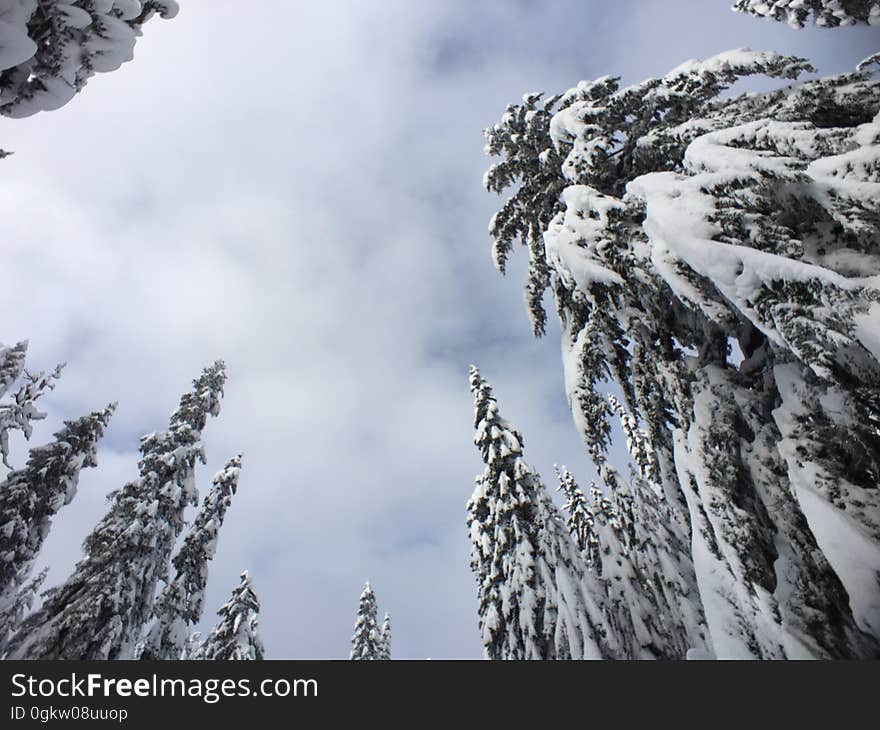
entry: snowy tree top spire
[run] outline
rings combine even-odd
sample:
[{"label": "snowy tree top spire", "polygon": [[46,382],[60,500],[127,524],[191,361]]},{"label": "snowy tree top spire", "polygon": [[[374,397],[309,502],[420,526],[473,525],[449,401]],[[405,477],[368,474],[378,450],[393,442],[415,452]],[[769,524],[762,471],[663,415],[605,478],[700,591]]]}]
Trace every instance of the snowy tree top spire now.
[{"label": "snowy tree top spire", "polygon": [[379,633],[378,659],[383,660],[391,660],[391,621],[390,614],[386,613]]},{"label": "snowy tree top spire", "polygon": [[512,425],[501,416],[491,385],[481,376],[478,367],[471,365],[469,369],[471,391],[474,396],[475,407],[474,426],[476,430],[474,441],[487,463],[494,464],[497,459],[509,459],[519,457],[522,453],[523,445],[522,436]]},{"label": "snowy tree top spire", "polygon": [[477,478],[475,490],[467,505],[467,521],[471,543],[471,567],[477,580],[480,627],[487,657],[494,659],[562,659],[613,656],[616,650],[605,643],[601,612],[584,589],[589,583],[585,563],[566,530],[561,517],[536,472],[522,459],[522,439],[517,430],[502,418],[490,386],[473,366],[470,371],[471,390],[475,399],[475,441],[485,464],[484,473]]},{"label": "snowy tree top spire", "polygon": [[264,656],[264,648],[258,633],[258,618],[260,603],[250,581],[248,571],[243,571],[240,577],[240,584],[235,588],[229,601],[217,611],[220,619],[215,627],[196,651],[194,658],[205,660],[262,660]]},{"label": "snowy tree top spire", "polygon": [[201,431],[204,427],[208,416],[215,416],[219,414],[220,402],[223,395],[223,389],[227,378],[225,364],[222,360],[217,360],[212,366],[205,368],[199,377],[193,380],[193,388],[182,396],[178,407],[171,416],[170,424],[172,428],[179,424],[186,424],[196,431]]},{"label": "snowy tree top spire", "polygon": [[354,633],[352,637],[352,646],[350,656],[350,660],[376,660],[381,658],[381,642],[380,631],[377,621],[377,604],[375,595],[369,581],[366,581],[359,600],[359,604]]}]

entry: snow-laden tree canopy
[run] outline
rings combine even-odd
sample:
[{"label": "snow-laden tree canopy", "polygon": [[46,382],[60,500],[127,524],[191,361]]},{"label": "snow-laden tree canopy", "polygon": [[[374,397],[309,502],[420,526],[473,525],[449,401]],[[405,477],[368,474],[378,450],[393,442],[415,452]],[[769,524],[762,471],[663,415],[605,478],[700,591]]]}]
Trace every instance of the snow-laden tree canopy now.
[{"label": "snow-laden tree canopy", "polygon": [[142,33],[142,25],[154,15],[172,19],[179,10],[176,0],[0,0],[0,114],[11,117],[24,117],[43,111],[58,109],[72,99],[95,73],[112,71],[133,58],[135,41]]},{"label": "snow-laden tree canopy", "polygon": [[[490,223],[496,265],[502,270],[516,240],[530,251],[527,300],[536,333],[544,331],[543,291],[553,290],[562,330],[565,383],[575,422],[606,484],[615,487],[605,454],[611,437],[609,387],[619,388],[624,413],[645,432],[656,469],[655,482],[669,516],[663,523],[692,554],[679,566],[684,582],[697,588],[691,600],[705,616],[710,653],[734,657],[860,656],[876,654],[880,622],[880,336],[880,84],[866,71],[799,83],[771,92],[732,97],[722,93],[739,78],[756,74],[791,80],[812,69],[805,59],[743,49],[683,64],[664,76],[626,87],[610,76],[589,81],[544,102],[540,94],[528,94],[486,132],[488,154],[502,157],[484,177],[488,190],[514,192]],[[688,646],[700,651],[694,636],[686,635]]]},{"label": "snow-laden tree canopy", "polygon": [[788,23],[792,27],[801,28],[812,18],[816,25],[824,27],[834,27],[858,24],[880,25],[880,0],[736,0],[733,6],[733,10]]}]

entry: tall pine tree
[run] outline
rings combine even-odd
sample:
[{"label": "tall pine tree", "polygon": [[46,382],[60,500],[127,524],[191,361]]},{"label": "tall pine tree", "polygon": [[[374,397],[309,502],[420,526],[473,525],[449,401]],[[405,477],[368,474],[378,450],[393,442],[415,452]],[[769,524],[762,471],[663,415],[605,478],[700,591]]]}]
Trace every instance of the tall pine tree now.
[{"label": "tall pine tree", "polygon": [[501,416],[491,388],[474,366],[470,371],[471,389],[475,399],[475,441],[486,467],[468,504],[468,525],[471,542],[471,566],[477,581],[479,623],[487,659],[550,659],[623,658],[622,650],[606,627],[601,604],[601,590],[564,526],[564,522],[536,472],[523,461],[523,437]]},{"label": "tall pine tree", "polygon": [[241,464],[241,455],[229,460],[222,471],[215,475],[212,487],[204,499],[198,514],[181,547],[172,561],[176,576],[161,592],[154,605],[153,614],[156,619],[147,636],[139,658],[146,660],[175,660],[181,658],[193,629],[202,617],[209,562],[214,558],[219,532],[232,497],[236,493]]},{"label": "tall pine tree", "polygon": [[112,494],[110,509],[84,543],[85,556],[65,582],[47,592],[43,606],[25,621],[10,643],[9,656],[15,658],[92,660],[130,658],[148,620],[158,580],[167,580],[168,567],[176,538],[182,530],[184,509],[198,500],[193,474],[197,463],[205,460],[200,436],[209,416],[218,414],[226,376],[224,364],[220,361],[203,371],[171,417],[168,430],[141,438],[140,477]]}]

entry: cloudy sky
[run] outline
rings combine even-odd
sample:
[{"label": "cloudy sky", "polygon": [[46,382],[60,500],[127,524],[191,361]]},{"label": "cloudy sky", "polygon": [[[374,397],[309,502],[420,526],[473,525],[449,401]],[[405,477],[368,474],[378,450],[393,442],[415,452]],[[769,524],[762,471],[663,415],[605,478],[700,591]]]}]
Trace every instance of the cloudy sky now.
[{"label": "cloudy sky", "polygon": [[746,45],[809,56],[826,74],[849,69],[878,46],[877,30],[803,31],[731,14],[726,0],[495,2],[325,2],[185,0],[176,20],[149,22],[130,65],[92,80],[81,95],[59,111],[20,120],[0,120],[1,145],[17,154],[1,162],[3,342],[29,338],[32,369],[69,363],[34,440],[45,439],[59,421],[118,399],[120,405],[100,450],[100,469],[83,472],[78,499],[60,514],[40,562],[52,565],[49,585],[63,580],[80,554],[80,541],[104,511],[104,494],[136,475],[138,436],[160,428],[202,366],[221,356],[228,363],[229,381],[221,415],[204,432],[210,464],[199,473],[203,490],[226,457],[244,452],[243,474],[211,571],[207,606],[219,606],[247,567],[263,604],[260,627],[271,658],[346,657],[361,585],[368,578],[393,621],[393,654],[399,658],[480,657],[464,506],[482,465],[472,443],[472,407],[465,371],[475,361],[495,386],[503,411],[524,432],[527,457],[551,482],[553,463],[566,463],[584,480],[591,474],[563,396],[557,332],[540,341],[531,339],[521,297],[521,256],[506,279],[492,270],[486,228],[498,200],[481,189],[483,130],[525,92],[565,90],[581,79],[612,73],[632,82],[663,73],[683,61]]}]

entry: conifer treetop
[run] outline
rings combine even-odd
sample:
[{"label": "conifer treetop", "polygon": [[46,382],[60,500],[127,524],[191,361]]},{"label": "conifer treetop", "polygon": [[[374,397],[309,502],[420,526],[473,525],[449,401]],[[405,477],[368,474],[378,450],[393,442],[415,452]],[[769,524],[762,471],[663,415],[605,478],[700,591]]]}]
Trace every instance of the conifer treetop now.
[{"label": "conifer treetop", "polygon": [[380,630],[379,653],[379,659],[384,660],[391,660],[391,620],[390,615],[386,613]]},{"label": "conifer treetop", "polygon": [[604,623],[603,611],[586,589],[592,584],[586,565],[538,474],[523,460],[522,436],[501,416],[491,387],[473,365],[470,370],[470,383],[475,402],[475,443],[486,466],[467,505],[467,522],[471,544],[471,567],[477,580],[479,622],[486,655],[489,659],[572,659],[620,656]]},{"label": "conifer treetop", "polygon": [[203,660],[263,660],[265,652],[258,631],[258,618],[260,604],[251,584],[248,572],[244,571],[240,577],[240,583],[234,590],[230,599],[217,612],[220,618],[217,624],[195,652],[195,658]]},{"label": "conifer treetop", "polygon": [[377,660],[381,658],[381,643],[380,630],[377,620],[377,604],[375,595],[369,581],[367,581],[360,596],[359,604],[354,633],[352,637],[352,646],[350,656],[350,660]]}]

